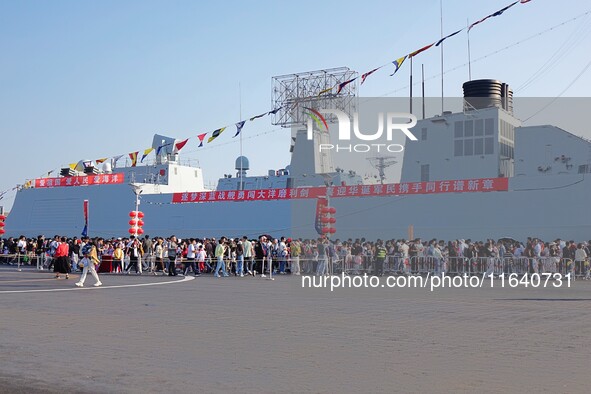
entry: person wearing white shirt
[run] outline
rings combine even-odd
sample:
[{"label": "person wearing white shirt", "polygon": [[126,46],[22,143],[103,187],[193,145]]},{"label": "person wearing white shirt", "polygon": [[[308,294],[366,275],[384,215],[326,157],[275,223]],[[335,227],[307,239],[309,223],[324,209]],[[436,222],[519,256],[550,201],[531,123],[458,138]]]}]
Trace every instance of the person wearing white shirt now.
[{"label": "person wearing white shirt", "polygon": [[185,265],[185,269],[184,274],[186,277],[189,271],[189,268],[191,268],[195,276],[199,276],[200,273],[195,262],[198,248],[197,245],[197,241],[194,239],[190,239],[190,243],[187,247],[187,259]]},{"label": "person wearing white shirt", "polygon": [[243,236],[243,237],[244,259],[246,263],[246,267],[247,273],[253,275],[254,256],[252,244],[248,239],[247,236]]},{"label": "person wearing white shirt", "polygon": [[410,250],[410,248],[406,241],[403,240],[402,244],[399,247],[399,251],[401,255],[402,264],[401,265],[401,269],[403,273],[408,274],[410,273],[409,248]]}]

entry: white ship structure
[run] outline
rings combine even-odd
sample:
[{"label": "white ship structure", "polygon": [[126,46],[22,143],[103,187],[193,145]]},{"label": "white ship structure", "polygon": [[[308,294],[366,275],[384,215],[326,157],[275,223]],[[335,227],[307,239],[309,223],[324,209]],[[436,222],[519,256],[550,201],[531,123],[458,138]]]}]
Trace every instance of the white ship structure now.
[{"label": "white ship structure", "polygon": [[415,237],[446,239],[466,238],[479,239],[509,237],[521,239],[529,236],[581,240],[589,239],[591,232],[591,212],[585,203],[591,194],[589,155],[591,147],[589,142],[555,126],[547,125],[522,127],[513,113],[511,92],[506,85],[494,80],[479,80],[464,84],[466,107],[459,113],[445,112],[438,116],[420,120],[412,130],[419,141],[406,143],[400,183],[367,184],[353,171],[334,168],[330,152],[318,153],[318,146],[327,136],[315,131],[313,140],[307,139],[306,129],[295,132],[290,163],[283,168],[258,176],[249,175],[249,160],[242,156],[235,160],[236,175],[220,179],[215,190],[205,189],[202,169],[181,164],[174,147],[175,139],[154,135],[153,148],[161,147],[153,165],[137,167],[114,168],[108,163],[80,162],[75,171],[64,170],[61,177],[34,179],[29,187],[18,190],[13,207],[6,221],[6,236],[29,236],[62,234],[79,237],[84,225],[82,209],[84,199],[90,202],[90,236],[121,236],[129,231],[128,212],[134,209],[135,192],[140,192],[140,210],[144,212],[144,232],[151,235],[186,237],[281,235],[306,238],[318,237],[314,226],[317,198],[329,194],[331,206],[336,208],[336,238],[408,238],[410,227]]}]

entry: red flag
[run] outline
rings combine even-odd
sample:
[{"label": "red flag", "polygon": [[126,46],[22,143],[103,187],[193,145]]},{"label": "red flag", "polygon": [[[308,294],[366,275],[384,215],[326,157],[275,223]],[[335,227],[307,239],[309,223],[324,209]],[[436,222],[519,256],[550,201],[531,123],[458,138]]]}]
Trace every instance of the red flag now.
[{"label": "red flag", "polygon": [[188,141],[188,139],[185,140],[175,144],[175,146],[177,150],[178,151],[179,151],[185,146]]},{"label": "red flag", "polygon": [[203,147],[203,143],[204,139],[207,134],[208,133],[204,133],[202,134],[201,134],[197,136],[200,142],[200,143],[198,147]]},{"label": "red flag", "polygon": [[432,43],[432,44],[427,45],[413,52],[408,55],[409,58],[413,57],[424,51],[425,51],[434,45],[436,43]]}]

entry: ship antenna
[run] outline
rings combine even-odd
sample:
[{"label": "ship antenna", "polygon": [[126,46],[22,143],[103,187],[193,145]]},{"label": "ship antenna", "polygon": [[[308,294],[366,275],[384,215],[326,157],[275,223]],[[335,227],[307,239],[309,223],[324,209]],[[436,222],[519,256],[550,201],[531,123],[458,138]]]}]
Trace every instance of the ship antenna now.
[{"label": "ship antenna", "polygon": [[424,68],[424,64],[421,64],[422,68],[422,119],[425,119],[425,87]]},{"label": "ship antenna", "polygon": [[[243,154],[243,150],[242,131],[239,136],[240,140],[239,139],[240,153],[240,167],[239,186],[239,190],[243,190],[243,176],[242,178],[243,172],[243,160],[242,158]],[[241,84],[239,81],[239,117],[240,121],[242,121],[241,108]]]},{"label": "ship antenna", "polygon": [[412,74],[413,68],[413,56],[411,56],[410,59],[410,94],[409,101],[410,105],[409,112],[411,115],[413,112],[413,107],[412,103],[413,93],[413,78]]},{"label": "ship antenna", "polygon": [[397,161],[392,158],[389,158],[385,156],[378,156],[372,157],[367,158],[371,166],[378,170],[378,174],[381,184],[385,184],[384,183],[385,178],[386,180],[385,169],[397,163]]},{"label": "ship antenna", "polygon": [[[441,112],[443,115],[444,107],[444,50],[443,48],[445,43],[441,42],[440,47],[440,53],[441,61],[440,59],[441,67]],[[443,0],[440,0],[440,39],[443,39]],[[423,118],[424,120],[424,113]]]},{"label": "ship antenna", "polygon": [[467,18],[467,29],[468,27],[467,34],[467,40],[468,60],[468,66],[469,76],[468,80],[470,81],[472,80],[471,75],[471,60],[470,41],[470,36],[469,21]]}]

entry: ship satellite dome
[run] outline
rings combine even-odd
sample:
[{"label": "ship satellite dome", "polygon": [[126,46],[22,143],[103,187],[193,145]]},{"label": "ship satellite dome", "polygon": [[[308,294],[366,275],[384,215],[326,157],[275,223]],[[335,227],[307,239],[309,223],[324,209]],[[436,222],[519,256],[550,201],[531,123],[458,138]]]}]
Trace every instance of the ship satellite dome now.
[{"label": "ship satellite dome", "polygon": [[102,172],[108,174],[112,173],[112,166],[110,161],[108,160],[104,162],[102,166]]},{"label": "ship satellite dome", "polygon": [[235,169],[238,170],[249,170],[249,161],[247,157],[243,156],[240,156],[236,159],[235,164]]}]

